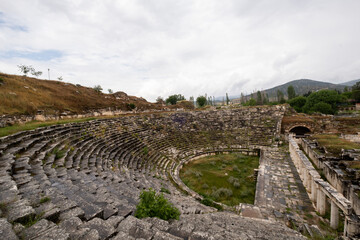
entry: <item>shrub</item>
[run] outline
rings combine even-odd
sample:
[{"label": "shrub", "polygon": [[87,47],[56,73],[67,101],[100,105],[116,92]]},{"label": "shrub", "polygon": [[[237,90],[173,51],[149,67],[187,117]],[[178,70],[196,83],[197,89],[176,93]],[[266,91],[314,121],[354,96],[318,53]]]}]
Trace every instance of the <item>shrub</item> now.
[{"label": "shrub", "polygon": [[319,112],[325,114],[334,114],[335,112],[330,104],[323,102],[319,102],[315,104],[311,109],[311,110],[315,112]]},{"label": "shrub", "polygon": [[202,173],[199,171],[195,171],[193,172],[194,174],[197,178],[201,178],[202,177]]},{"label": "shrub", "polygon": [[228,182],[234,186],[235,188],[239,188],[240,187],[240,183],[238,178],[235,178],[231,176],[228,178]]},{"label": "shrub", "polygon": [[206,105],[207,100],[205,96],[201,96],[197,97],[196,101],[199,107],[202,107]]},{"label": "shrub", "polygon": [[166,189],[168,188],[161,187],[160,192],[167,193],[167,194],[171,194],[170,190]]},{"label": "shrub", "polygon": [[[306,100],[306,104],[303,106],[303,110],[305,113],[318,112],[324,113],[328,113],[332,112],[332,114],[336,112],[337,108],[336,109],[336,104],[342,102],[343,98],[336,91],[332,90],[320,90],[320,91],[312,93],[308,96]],[[322,103],[326,103],[326,105],[324,104]],[[329,110],[329,106],[330,104],[330,108]],[[317,104],[320,103],[322,104]]]},{"label": "shrub", "polygon": [[292,108],[293,107],[297,112],[302,112],[302,109],[306,102],[306,97],[302,96],[298,96],[300,97],[296,97],[288,101],[288,102]]},{"label": "shrub", "polygon": [[176,95],[172,95],[170,96],[165,100],[166,104],[174,105],[179,101],[185,100],[185,97],[183,95],[179,94],[174,94]]},{"label": "shrub", "polygon": [[202,189],[208,189],[210,187],[205,183],[202,185]]},{"label": "shrub", "polygon": [[220,205],[216,203],[210,199],[206,197],[200,201],[203,204],[207,206],[213,207],[219,210],[220,211],[224,210],[222,209],[224,208]]},{"label": "shrub", "polygon": [[92,88],[97,92],[100,93],[103,89],[100,85],[96,85]]},{"label": "shrub", "polygon": [[148,191],[143,190],[140,195],[140,201],[136,208],[135,217],[139,218],[152,217],[157,217],[164,220],[175,219],[179,219],[180,211],[170,203],[168,201],[162,194],[157,194],[151,187]]},{"label": "shrub", "polygon": [[128,105],[127,103],[127,108],[130,110],[132,110],[136,108],[135,104],[133,103],[129,103]]},{"label": "shrub", "polygon": [[220,188],[216,190],[217,191],[212,192],[211,196],[216,200],[217,200],[224,197],[227,198],[227,197],[231,197],[233,194],[232,190],[227,188]]},{"label": "shrub", "polygon": [[4,82],[3,78],[0,77],[0,86],[4,84]]}]

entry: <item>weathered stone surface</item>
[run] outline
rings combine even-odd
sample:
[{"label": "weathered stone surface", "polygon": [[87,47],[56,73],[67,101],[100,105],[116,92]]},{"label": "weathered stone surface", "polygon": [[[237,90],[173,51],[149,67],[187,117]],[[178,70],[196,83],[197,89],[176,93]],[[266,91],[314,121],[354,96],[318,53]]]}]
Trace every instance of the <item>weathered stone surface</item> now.
[{"label": "weathered stone surface", "polygon": [[108,223],[116,229],[119,224],[124,218],[125,217],[119,216],[112,216],[105,221]]},{"label": "weathered stone surface", "polygon": [[79,237],[78,239],[81,240],[93,240],[104,239],[100,237],[99,232],[95,229],[90,229],[86,228],[86,232]]},{"label": "weathered stone surface", "polygon": [[37,208],[35,210],[38,215],[39,215],[41,214],[43,219],[44,218],[50,220],[56,223],[60,215],[60,210],[57,206],[50,202],[47,202],[42,204]]},{"label": "weathered stone surface", "polygon": [[42,219],[30,227],[24,230],[22,234],[22,237],[23,235],[25,239],[50,239],[65,240],[69,238],[69,234],[64,231],[63,229],[59,229],[55,224],[47,220],[43,219]]},{"label": "weathered stone surface", "polygon": [[177,237],[165,232],[156,232],[152,239],[155,240],[181,240],[184,238],[181,238]]},{"label": "weathered stone surface", "polygon": [[70,233],[72,233],[76,231],[78,227],[79,226],[83,223],[82,222],[79,217],[73,217],[68,219],[67,219],[60,223],[59,226],[67,232]]},{"label": "weathered stone surface", "polygon": [[0,218],[0,235],[1,239],[12,240],[17,240],[18,238],[12,228],[12,226],[6,219],[2,218]]},{"label": "weathered stone surface", "polygon": [[[183,112],[160,115],[134,116],[47,127],[0,139],[0,203],[7,203],[1,215],[19,220],[32,214],[30,206],[36,207],[36,213],[44,218],[18,234],[26,239],[148,239],[283,239],[302,239],[298,234],[278,223],[251,219],[228,213],[217,213],[215,209],[202,205],[191,197],[183,195],[168,181],[169,177],[177,163],[191,156],[215,150],[248,148],[248,146],[258,149],[273,145],[273,139],[279,132],[281,118],[284,112],[284,107],[256,107],[242,109],[213,111]],[[131,215],[134,211],[142,189],[151,187],[159,191],[162,186],[168,187],[172,194],[165,194],[167,198],[179,208],[182,214],[180,220],[168,222],[155,218],[137,219]],[[25,209],[25,215],[8,208],[12,204],[23,199],[28,200],[23,205],[17,204],[20,209]],[[253,217],[263,217],[263,208],[249,211],[244,210],[242,214]],[[278,208],[288,203],[285,193],[277,198]],[[51,202],[39,203],[42,196],[50,196]],[[54,150],[64,152],[64,157],[57,158]],[[274,175],[273,182],[281,177]],[[22,157],[14,156],[20,152]],[[264,196],[269,199],[274,196]]]},{"label": "weathered stone surface", "polygon": [[115,229],[110,223],[103,220],[99,218],[95,218],[87,222],[80,226],[80,228],[84,228],[95,229],[99,233],[100,239],[106,239],[114,235],[115,233]]},{"label": "weathered stone surface", "polygon": [[84,217],[84,212],[81,208],[77,207],[75,208],[74,208],[60,214],[59,218],[60,220],[64,220],[74,217],[80,217],[78,218],[83,219]]},{"label": "weathered stone surface", "polygon": [[116,236],[110,240],[135,240],[135,238],[130,236],[127,234],[123,232],[118,232]]},{"label": "weathered stone surface", "polygon": [[107,205],[104,209],[103,214],[103,218],[106,219],[107,219],[112,216],[118,213],[118,208],[112,204]]},{"label": "weathered stone surface", "polygon": [[10,204],[9,205],[7,209],[7,217],[10,222],[18,221],[22,221],[24,219],[29,217],[33,215],[35,215],[35,211],[29,204],[27,200],[20,200]]},{"label": "weathered stone surface", "polygon": [[154,232],[151,228],[152,224],[144,221],[142,221],[132,216],[129,216],[121,222],[120,223],[117,228],[117,231],[125,232],[127,234],[133,237],[138,238],[150,239],[154,234]]}]

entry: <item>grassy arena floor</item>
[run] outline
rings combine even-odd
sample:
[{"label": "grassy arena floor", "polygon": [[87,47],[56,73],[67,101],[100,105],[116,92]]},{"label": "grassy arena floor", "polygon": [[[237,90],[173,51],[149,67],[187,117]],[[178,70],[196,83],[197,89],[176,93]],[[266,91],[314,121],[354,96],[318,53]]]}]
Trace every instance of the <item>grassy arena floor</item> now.
[{"label": "grassy arena floor", "polygon": [[209,156],[196,160],[184,165],[180,173],[180,177],[185,184],[191,189],[203,196],[208,197],[213,200],[231,206],[237,205],[240,203],[247,203],[254,204],[256,185],[253,177],[254,169],[258,168],[259,162],[259,157],[255,156],[248,156],[237,153],[232,153],[230,154],[221,154],[213,156]]}]

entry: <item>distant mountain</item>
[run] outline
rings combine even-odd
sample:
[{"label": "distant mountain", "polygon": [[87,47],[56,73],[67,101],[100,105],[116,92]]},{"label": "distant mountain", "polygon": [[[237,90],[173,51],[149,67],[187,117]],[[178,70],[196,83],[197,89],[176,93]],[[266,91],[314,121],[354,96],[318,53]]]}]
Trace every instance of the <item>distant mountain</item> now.
[{"label": "distant mountain", "polygon": [[[323,89],[336,90],[338,90],[343,91],[344,89],[347,85],[340,84],[336,84],[308,79],[301,79],[297,80],[294,80],[278,86],[268,89],[261,91],[267,93],[271,101],[275,101],[277,97],[277,92],[278,90],[282,91],[285,97],[287,97],[287,89],[291,84],[294,88],[297,96],[298,95],[302,95],[307,93],[310,91],[315,91]],[[235,97],[237,98],[231,99],[235,102],[239,101],[239,97]],[[249,99],[251,95],[249,95],[245,98]],[[254,96],[256,99],[256,92]]]},{"label": "distant mountain", "polygon": [[360,79],[356,79],[356,80],[349,81],[347,82],[341,83],[341,85],[350,86],[351,87],[356,84],[356,83],[360,81]]},{"label": "distant mountain", "polygon": [[265,90],[264,90],[268,95],[270,97],[276,97],[277,95],[277,91],[279,90],[283,92],[286,97],[287,95],[287,89],[291,84],[294,88],[297,95],[302,95],[309,92],[310,91],[315,91],[323,89],[336,90],[341,90],[341,91],[347,86],[345,85],[335,84],[327,82],[324,82],[307,79],[301,79],[299,80],[294,80],[278,86]]}]

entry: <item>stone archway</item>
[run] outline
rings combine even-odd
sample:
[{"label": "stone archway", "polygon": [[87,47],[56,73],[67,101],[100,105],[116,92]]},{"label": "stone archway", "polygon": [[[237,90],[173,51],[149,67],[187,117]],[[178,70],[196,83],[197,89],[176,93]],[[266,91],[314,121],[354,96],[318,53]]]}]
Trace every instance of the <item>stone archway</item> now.
[{"label": "stone archway", "polygon": [[308,127],[304,126],[296,126],[292,127],[289,131],[289,133],[293,133],[297,135],[295,136],[305,136],[303,135],[311,133],[311,131]]}]

